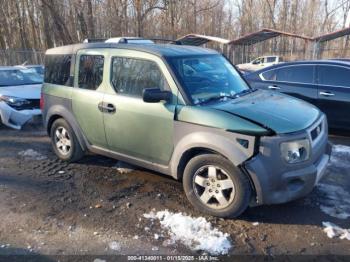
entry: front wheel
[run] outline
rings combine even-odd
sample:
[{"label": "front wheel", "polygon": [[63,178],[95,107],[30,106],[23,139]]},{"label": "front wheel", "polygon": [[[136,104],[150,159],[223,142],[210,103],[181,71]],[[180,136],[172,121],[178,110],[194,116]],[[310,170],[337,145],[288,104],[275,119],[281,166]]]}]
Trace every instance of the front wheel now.
[{"label": "front wheel", "polygon": [[61,160],[69,162],[73,162],[77,161],[83,157],[84,153],[75,135],[73,130],[69,124],[62,118],[55,120],[52,126],[50,132],[51,141],[53,149],[55,153]]},{"label": "front wheel", "polygon": [[192,158],[188,163],[184,171],[183,182],[184,190],[189,201],[199,210],[217,217],[237,217],[247,209],[252,193],[250,184],[248,178],[228,160],[220,155],[210,154],[203,154]]}]

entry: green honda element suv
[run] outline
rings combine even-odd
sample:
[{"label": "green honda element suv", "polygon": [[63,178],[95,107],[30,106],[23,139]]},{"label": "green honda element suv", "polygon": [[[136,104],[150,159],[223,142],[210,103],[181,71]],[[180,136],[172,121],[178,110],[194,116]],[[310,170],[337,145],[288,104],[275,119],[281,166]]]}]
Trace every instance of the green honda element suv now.
[{"label": "green honda element suv", "polygon": [[45,60],[45,76],[41,101],[44,123],[52,142],[53,150],[61,160],[72,162],[79,160],[87,151],[114,158],[169,175],[181,181],[188,200],[200,211],[221,217],[237,217],[250,205],[273,204],[286,202],[303,196],[310,192],[322,177],[328,163],[331,148],[328,142],[328,130],[326,116],[315,107],[303,101],[285,95],[250,88],[232,64],[224,57],[213,50],[190,46],[128,43],[86,43],[60,47],[47,50]]}]

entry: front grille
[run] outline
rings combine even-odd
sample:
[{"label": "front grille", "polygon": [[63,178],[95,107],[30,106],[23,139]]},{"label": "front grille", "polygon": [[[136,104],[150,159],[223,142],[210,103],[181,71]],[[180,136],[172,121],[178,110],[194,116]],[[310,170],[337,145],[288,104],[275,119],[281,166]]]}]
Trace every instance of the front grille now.
[{"label": "front grille", "polygon": [[322,129],[323,125],[322,127],[322,122],[314,128],[311,132],[311,135],[312,141],[315,141],[319,136],[322,132],[323,131]]},{"label": "front grille", "polygon": [[19,106],[12,106],[14,109],[19,110],[24,110],[39,109],[40,107],[40,99],[25,99],[30,102],[29,103]]}]

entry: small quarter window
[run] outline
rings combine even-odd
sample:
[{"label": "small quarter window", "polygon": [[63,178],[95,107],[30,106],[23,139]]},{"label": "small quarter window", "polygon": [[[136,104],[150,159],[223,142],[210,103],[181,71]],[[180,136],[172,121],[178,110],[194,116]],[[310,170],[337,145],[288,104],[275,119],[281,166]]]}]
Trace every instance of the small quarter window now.
[{"label": "small quarter window", "polygon": [[159,88],[162,90],[168,89],[167,83],[162,73],[159,68],[155,62],[146,60],[140,59],[121,57],[114,57],[112,60],[111,82],[117,93],[125,94],[133,96],[141,97],[143,89],[150,88]]},{"label": "small quarter window", "polygon": [[79,69],[78,84],[79,88],[92,90],[96,90],[100,85],[102,83],[103,75],[104,57],[100,55],[81,55],[80,58],[79,65]]}]

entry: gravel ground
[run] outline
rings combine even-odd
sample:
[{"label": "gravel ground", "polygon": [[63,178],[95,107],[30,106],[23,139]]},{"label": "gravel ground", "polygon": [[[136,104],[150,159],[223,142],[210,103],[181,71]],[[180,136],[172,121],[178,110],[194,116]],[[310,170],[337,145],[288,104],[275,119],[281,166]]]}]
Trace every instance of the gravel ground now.
[{"label": "gravel ground", "polygon": [[[80,163],[69,164],[59,161],[52,152],[48,137],[40,127],[26,126],[24,130],[18,131],[0,127],[0,254],[33,254],[52,255],[75,254],[103,255],[114,254],[145,254],[194,255],[204,253],[200,251],[194,251],[178,242],[170,244],[166,241],[168,237],[161,229],[157,221],[152,222],[142,216],[154,209],[158,211],[167,209],[172,212],[182,212],[193,217],[203,216],[217,229],[228,234],[233,247],[229,251],[229,255],[262,254],[274,255],[285,254],[327,254],[350,255],[350,241],[345,239],[328,238],[322,227],[322,222],[331,222],[343,228],[350,229],[350,219],[346,212],[350,213],[350,157],[345,146],[335,155],[327,170],[327,175],[321,182],[323,188],[317,188],[305,198],[282,205],[255,207],[249,209],[238,219],[219,219],[204,215],[194,210],[187,201],[182,189],[181,183],[165,176],[137,168],[128,171],[116,168],[116,160],[99,156],[87,155]],[[336,144],[350,145],[350,138],[331,136],[331,141]],[[341,195],[332,196],[336,192]]]}]

